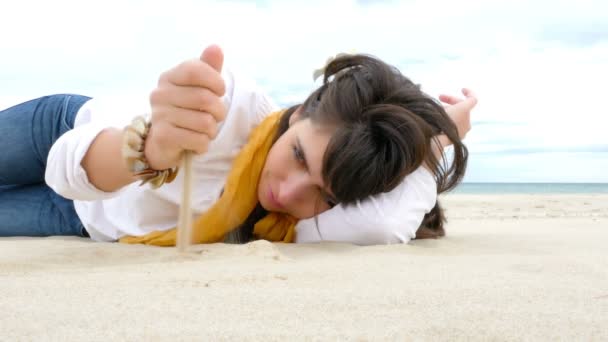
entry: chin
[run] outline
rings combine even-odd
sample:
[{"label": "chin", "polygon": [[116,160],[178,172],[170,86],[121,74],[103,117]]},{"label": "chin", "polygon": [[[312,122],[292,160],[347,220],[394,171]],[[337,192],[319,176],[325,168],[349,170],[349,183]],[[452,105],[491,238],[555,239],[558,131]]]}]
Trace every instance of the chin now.
[{"label": "chin", "polygon": [[269,208],[268,204],[266,203],[262,200],[262,195],[261,197],[259,193],[258,192],[257,200],[258,202],[265,210],[270,211],[268,208]]},{"label": "chin", "polygon": [[268,205],[266,204],[260,200],[259,199],[259,203],[263,209],[264,208],[266,211],[270,211],[269,212],[273,210],[269,209]]}]

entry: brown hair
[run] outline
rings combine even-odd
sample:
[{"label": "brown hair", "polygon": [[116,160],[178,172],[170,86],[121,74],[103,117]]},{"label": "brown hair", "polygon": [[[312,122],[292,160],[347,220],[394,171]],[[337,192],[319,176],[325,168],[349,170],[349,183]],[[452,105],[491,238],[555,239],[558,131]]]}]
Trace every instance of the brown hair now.
[{"label": "brown hair", "polygon": [[[373,56],[358,54],[338,57],[326,66],[322,85],[317,89],[301,104],[289,108],[281,119],[278,137],[289,128],[289,118],[299,106],[300,118],[310,118],[314,124],[334,126],[335,131],[330,139],[323,160],[322,173],[325,183],[329,185],[333,194],[341,204],[348,205],[372,195],[392,190],[409,174],[425,163],[434,175],[439,193],[453,189],[463,178],[469,153],[458,135],[457,128],[442,106],[396,69]],[[443,236],[445,217],[437,202],[432,211],[426,215],[416,237],[423,238]],[[438,159],[433,151],[432,144],[439,134],[445,134],[453,143],[452,160]]]}]

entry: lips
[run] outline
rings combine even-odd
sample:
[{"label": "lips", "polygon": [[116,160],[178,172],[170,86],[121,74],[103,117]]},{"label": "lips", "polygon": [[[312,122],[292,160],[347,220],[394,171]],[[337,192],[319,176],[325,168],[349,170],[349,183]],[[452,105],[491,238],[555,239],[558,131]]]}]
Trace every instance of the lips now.
[{"label": "lips", "polygon": [[271,187],[269,187],[268,196],[270,201],[273,206],[279,209],[282,209],[283,207],[283,206],[275,197],[273,192],[272,191]]}]

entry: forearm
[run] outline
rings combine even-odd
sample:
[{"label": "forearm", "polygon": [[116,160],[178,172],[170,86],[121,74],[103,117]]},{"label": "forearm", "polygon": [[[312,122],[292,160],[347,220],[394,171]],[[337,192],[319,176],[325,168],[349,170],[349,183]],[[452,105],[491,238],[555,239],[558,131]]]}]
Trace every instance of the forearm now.
[{"label": "forearm", "polygon": [[85,170],[90,183],[100,190],[107,192],[113,192],[137,180],[128,169],[122,157],[122,131],[115,128],[108,128],[99,133],[89,148],[81,162],[81,165]]},{"label": "forearm", "polygon": [[441,134],[436,136],[435,136],[431,144],[432,146],[433,152],[437,158],[438,160],[442,157],[444,150],[444,149],[452,144],[451,140],[445,134]]},{"label": "forearm", "polygon": [[[444,149],[453,143],[451,141],[445,134],[439,134],[441,135],[434,136],[431,143],[432,152],[439,161],[443,157]],[[427,162],[423,162],[423,167],[432,172],[432,169]]]}]

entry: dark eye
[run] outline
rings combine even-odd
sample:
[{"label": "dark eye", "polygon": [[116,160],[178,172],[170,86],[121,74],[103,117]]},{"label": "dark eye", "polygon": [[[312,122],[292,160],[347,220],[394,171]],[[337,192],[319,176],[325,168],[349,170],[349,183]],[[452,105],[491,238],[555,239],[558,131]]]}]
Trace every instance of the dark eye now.
[{"label": "dark eye", "polygon": [[292,148],[293,152],[295,158],[298,162],[303,163],[305,162],[304,157],[302,153],[298,148],[298,147],[294,145]]}]

